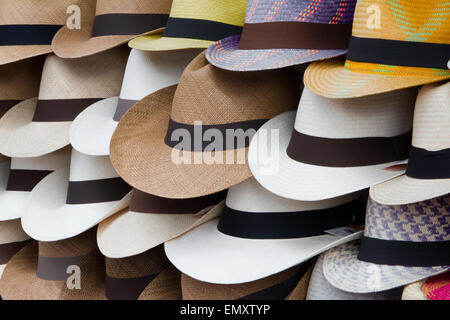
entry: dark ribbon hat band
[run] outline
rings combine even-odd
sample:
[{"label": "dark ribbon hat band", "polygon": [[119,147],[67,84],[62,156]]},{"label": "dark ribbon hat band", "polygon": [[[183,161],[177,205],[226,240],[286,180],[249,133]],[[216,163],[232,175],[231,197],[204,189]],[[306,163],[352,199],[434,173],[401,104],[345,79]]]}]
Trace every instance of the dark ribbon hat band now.
[{"label": "dark ribbon hat band", "polygon": [[116,201],[120,200],[128,194],[133,189],[125,181],[118,177],[119,178],[113,178],[84,181],[70,181],[68,187],[66,204],[70,204],[74,205],[79,204],[85,204],[107,202]]},{"label": "dark ribbon hat band", "polygon": [[0,100],[0,118],[14,106],[22,101],[23,100]]},{"label": "dark ribbon hat band", "polygon": [[239,26],[213,21],[196,19],[174,18],[172,17],[168,20],[166,28],[163,33],[163,37],[185,38],[212,41],[216,41],[234,35],[239,35],[243,28]]},{"label": "dark ribbon hat band", "polygon": [[0,46],[14,46],[37,45],[50,45],[54,36],[58,30],[63,26],[61,25],[46,25],[4,25],[0,26]]},{"label": "dark ribbon hat band", "polygon": [[116,111],[113,117],[113,120],[117,122],[119,122],[122,117],[132,106],[138,102],[137,100],[133,100],[121,99],[119,98],[118,104],[116,108]]},{"label": "dark ribbon hat band", "polygon": [[402,241],[378,239],[365,236],[362,240],[360,250],[358,257],[359,260],[378,264],[425,267],[450,265],[450,240],[443,241],[425,242]]},{"label": "dark ribbon hat band", "polygon": [[450,148],[437,151],[430,151],[412,146],[410,151],[406,174],[408,177],[419,179],[450,179]]},{"label": "dark ribbon hat band", "polygon": [[5,264],[7,264],[12,257],[21,249],[26,245],[31,242],[31,238],[30,240],[21,241],[10,243],[0,244],[0,265]]},{"label": "dark ribbon hat band", "polygon": [[280,239],[299,238],[315,236],[324,234],[325,230],[331,229],[348,225],[360,225],[364,223],[364,219],[365,209],[361,200],[359,199],[331,208],[315,210],[292,212],[275,212],[253,213],[235,210],[225,206],[217,228],[221,232],[230,236],[252,239]]},{"label": "dark ribbon hat band", "polygon": [[38,100],[34,115],[32,121],[35,122],[54,122],[73,121],[81,112],[94,103],[99,101],[104,98],[86,98],[84,99],[66,99],[44,100]]},{"label": "dark ribbon hat band", "polygon": [[347,55],[347,59],[351,61],[360,62],[413,67],[421,67],[447,69],[447,65],[450,55],[450,44],[428,43],[424,42],[404,41],[382,39],[362,38],[352,36],[351,38]]},{"label": "dark ribbon hat band", "polygon": [[101,36],[136,35],[147,33],[165,26],[169,17],[168,14],[140,14],[125,13],[121,14],[105,14],[96,16],[95,19],[93,29],[91,35],[92,38]]},{"label": "dark ribbon hat band", "polygon": [[159,273],[156,273],[151,275],[134,278],[116,278],[106,275],[105,284],[105,293],[106,297],[110,300],[137,300],[148,284],[152,281],[157,277]]},{"label": "dark ribbon hat band", "polygon": [[279,48],[288,49],[346,49],[348,48],[352,27],[352,23],[342,24],[324,24],[288,21],[290,22],[274,22],[245,24],[243,30],[238,47],[238,49],[246,50],[259,49],[275,49]]},{"label": "dark ribbon hat band", "polygon": [[14,169],[10,169],[8,181],[7,185],[6,190],[11,191],[24,191],[28,192],[32,190],[42,179],[53,171],[47,170],[30,170]]},{"label": "dark ribbon hat band", "polygon": [[232,150],[248,147],[253,136],[256,132],[268,119],[250,120],[225,124],[207,125],[195,125],[180,123],[170,119],[168,128],[164,143],[171,148],[188,151],[202,152]]},{"label": "dark ribbon hat band", "polygon": [[78,256],[72,257],[47,257],[39,255],[38,259],[37,276],[39,278],[45,280],[61,281],[66,280],[69,275],[67,272],[67,268],[72,265],[77,265],[78,267],[80,263],[87,255]]},{"label": "dark ribbon hat band", "polygon": [[304,163],[313,165],[331,167],[343,167],[366,166],[392,162],[407,159],[411,145],[412,131],[393,137],[376,137],[336,139],[311,136],[298,132],[294,128],[290,142],[287,148],[287,155],[293,160]]}]

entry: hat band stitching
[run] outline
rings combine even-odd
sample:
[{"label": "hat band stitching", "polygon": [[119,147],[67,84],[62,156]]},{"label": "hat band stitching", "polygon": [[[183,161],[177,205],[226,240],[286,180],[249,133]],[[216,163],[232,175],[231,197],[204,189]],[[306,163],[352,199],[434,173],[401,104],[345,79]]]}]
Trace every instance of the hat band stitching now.
[{"label": "hat band stitching", "polygon": [[127,184],[124,180],[119,177],[115,178],[111,178],[86,181],[70,181],[68,185],[66,204],[72,205],[96,203],[109,202],[121,200],[124,197],[131,191],[132,187]]},{"label": "hat band stitching", "polygon": [[52,170],[37,170],[15,169],[10,169],[8,181],[6,189],[8,191],[24,191],[29,192],[43,179],[49,174],[53,172]]},{"label": "hat band stitching", "polygon": [[421,179],[450,179],[450,148],[436,151],[429,151],[425,149],[411,146],[407,168],[406,175],[412,178]]},{"label": "hat band stitching", "polygon": [[81,112],[94,103],[105,98],[84,98],[82,99],[62,99],[42,100],[38,100],[32,122],[56,122],[73,121]]},{"label": "hat band stitching", "polygon": [[54,36],[57,32],[64,25],[50,25],[42,24],[36,25],[31,24],[29,25],[4,25],[0,26],[0,46],[15,46],[38,45],[50,45]]},{"label": "hat band stitching", "polygon": [[0,265],[5,264],[7,264],[12,257],[20,250],[29,243],[31,242],[31,238],[27,240],[21,241],[3,244],[0,244]]},{"label": "hat band stitching", "polygon": [[137,300],[142,292],[144,291],[148,284],[152,282],[160,273],[161,272],[145,276],[133,278],[117,278],[106,275],[105,280],[105,293],[106,297],[110,300]]},{"label": "hat band stitching", "polygon": [[0,118],[5,114],[14,106],[22,101],[23,100],[0,100]]}]

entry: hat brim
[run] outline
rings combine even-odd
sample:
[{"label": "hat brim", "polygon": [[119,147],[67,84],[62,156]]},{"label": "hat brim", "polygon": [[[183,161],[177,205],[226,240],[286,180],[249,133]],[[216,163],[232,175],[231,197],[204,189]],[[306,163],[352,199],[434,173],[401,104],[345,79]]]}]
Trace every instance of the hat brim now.
[{"label": "hat brim", "polygon": [[136,38],[130,41],[128,45],[132,48],[135,49],[147,51],[161,51],[180,50],[184,49],[207,48],[213,43],[213,41],[201,40],[197,39],[179,38],[165,37],[160,34],[154,34],[152,35],[147,35]]},{"label": "hat brim", "polygon": [[52,51],[50,45],[32,45],[28,46],[0,46],[0,65],[7,64],[34,57],[50,53]]},{"label": "hat brim", "polygon": [[[290,158],[286,152],[294,126],[295,118],[295,111],[288,111],[273,118],[267,122],[257,131],[250,144],[248,158],[251,171],[260,184],[273,193],[286,198],[305,201],[314,201],[332,198],[362,190],[371,186],[393,178],[404,173],[404,169],[389,170],[385,169],[402,162],[398,161],[377,165],[342,168],[318,166],[301,163]],[[266,148],[270,151],[270,134],[272,130],[279,131],[278,152],[261,152]],[[276,166],[275,168],[269,166]]]},{"label": "hat brim", "polygon": [[255,71],[281,68],[310,62],[320,60],[328,59],[346,54],[347,50],[340,49],[332,50],[296,49],[270,49],[242,50],[238,49],[240,35],[228,37],[213,44],[207,49],[206,57],[211,64],[219,68],[234,71]]},{"label": "hat brim", "polygon": [[168,258],[180,271],[195,279],[206,282],[221,284],[233,284],[253,281],[264,278],[297,265],[333,247],[361,237],[363,233],[360,231],[345,237],[330,235],[323,235],[312,237],[293,239],[247,239],[230,236],[222,233],[216,228],[220,219],[216,218],[181,236],[165,243],[165,250]]},{"label": "hat brim", "polygon": [[404,287],[403,293],[402,296],[402,300],[428,300],[426,296],[424,294],[422,290],[422,287],[426,280],[421,280],[416,282],[415,282],[408,285]]},{"label": "hat brim", "polygon": [[344,67],[344,59],[334,59],[332,60],[311,63],[306,70],[304,76],[304,82],[305,86],[315,93],[322,96],[330,98],[351,98],[377,94],[390,91],[417,86],[440,81],[450,79],[450,75],[424,75],[390,74],[387,72],[384,74],[376,74],[360,72],[354,72]]},{"label": "hat brim", "polygon": [[[241,149],[245,159],[238,158],[239,155],[235,149],[216,153],[219,159],[233,159],[234,163],[228,163],[196,164],[193,160],[204,157],[202,152],[181,151],[186,158],[191,160],[191,164],[176,164],[172,159],[172,153],[178,151],[167,146],[164,141],[169,122],[173,97],[177,86],[171,86],[151,94],[133,106],[121,119],[111,140],[110,149],[111,162],[118,173],[127,183],[144,192],[166,198],[194,198],[222,191],[251,177],[251,173],[247,163],[247,149]],[[236,162],[242,159],[241,163]]]},{"label": "hat brim", "polygon": [[22,226],[26,233],[36,240],[43,241],[58,241],[76,236],[93,227],[103,220],[115,213],[127,207],[131,197],[131,192],[126,195],[123,199],[116,201],[97,203],[70,205],[66,204],[67,191],[69,178],[69,168],[64,168],[55,171],[47,176],[37,184],[29,196],[22,218]]},{"label": "hat brim", "polygon": [[171,214],[143,213],[128,211],[117,214],[100,223],[97,233],[97,242],[102,253],[109,258],[124,258],[142,253],[182,234],[220,215],[222,207],[218,205],[204,213],[203,210],[199,213],[193,214]]},{"label": "hat brim", "polygon": [[69,130],[72,122],[67,121],[63,122],[32,122],[37,103],[37,97],[23,101],[12,108],[0,119],[0,153],[4,154],[10,157],[35,157],[47,154],[62,148],[69,144]]},{"label": "hat brim", "polygon": [[95,156],[104,156],[109,155],[109,150],[111,138],[117,126],[118,122],[113,120],[119,97],[112,97],[95,103],[84,110],[75,118],[70,128],[69,139],[72,146],[78,151],[84,154]]},{"label": "hat brim", "polygon": [[359,246],[358,242],[353,242],[332,249],[325,253],[323,271],[326,278],[334,287],[345,291],[357,293],[367,293],[383,291],[403,286],[407,284],[421,280],[440,273],[446,272],[450,266],[422,267],[408,267],[397,265],[380,265],[358,260]]},{"label": "hat brim", "polygon": [[24,203],[25,203],[29,194],[28,192],[14,191],[6,191],[10,168],[10,161],[2,161],[0,164],[0,201],[2,208],[0,211],[0,221],[6,221],[16,219],[21,217],[22,215]]},{"label": "hat brim", "polygon": [[414,203],[423,201],[445,195],[450,192],[450,179],[435,179],[425,180],[412,178],[404,175],[374,186],[370,188],[370,195],[373,200],[379,203],[389,205],[400,205]]}]

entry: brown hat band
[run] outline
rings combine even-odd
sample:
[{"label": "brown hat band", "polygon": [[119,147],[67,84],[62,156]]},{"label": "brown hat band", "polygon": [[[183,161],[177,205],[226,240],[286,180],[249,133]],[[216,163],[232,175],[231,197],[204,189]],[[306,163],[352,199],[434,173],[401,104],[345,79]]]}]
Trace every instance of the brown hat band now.
[{"label": "brown hat band", "polygon": [[138,102],[138,100],[132,100],[122,99],[120,97],[117,106],[116,111],[113,118],[114,121],[119,122],[122,117],[132,106]]},{"label": "brown hat band", "polygon": [[31,239],[28,239],[28,240],[16,242],[1,244],[0,245],[0,265],[5,264],[7,264],[10,259],[21,249],[31,241]]},{"label": "brown hat band", "polygon": [[48,170],[30,170],[14,169],[10,169],[9,176],[7,185],[6,190],[11,191],[24,191],[29,192],[44,178],[49,174],[54,171]]},{"label": "brown hat band", "polygon": [[128,35],[137,35],[146,33],[166,26],[169,15],[167,14],[141,14],[123,13],[119,14],[116,13],[112,14],[105,14],[96,16],[95,19],[93,29],[91,34],[91,38],[103,36]]},{"label": "brown hat band", "polygon": [[0,100],[0,118],[14,106],[22,101],[23,100]]},{"label": "brown hat band", "polygon": [[67,272],[67,268],[72,265],[77,265],[78,267],[80,263],[86,255],[71,257],[47,257],[39,255],[38,260],[37,277],[44,280],[48,280],[61,281],[66,280],[69,275]]},{"label": "brown hat band", "polygon": [[66,204],[83,204],[108,202],[121,200],[124,196],[131,191],[132,187],[127,184],[122,178],[116,177],[118,178],[113,178],[84,181],[70,181],[68,187]]},{"label": "brown hat band", "polygon": [[180,123],[170,119],[168,128],[164,143],[171,148],[187,151],[201,152],[216,151],[233,150],[248,147],[253,136],[256,132],[268,119],[263,119],[251,120],[222,124],[209,125],[197,124],[192,125],[188,124]]},{"label": "brown hat band", "polygon": [[412,131],[393,137],[375,137],[355,138],[341,139],[325,138],[307,135],[299,132],[294,129],[287,150],[287,155],[292,159],[299,162],[317,166],[334,167],[350,167],[374,165],[407,159],[411,145]]},{"label": "brown hat band", "polygon": [[104,98],[87,98],[85,99],[65,99],[43,100],[38,100],[34,115],[32,121],[35,122],[44,122],[73,121],[77,116],[80,113],[89,106],[96,102]]},{"label": "brown hat band", "polygon": [[238,47],[238,49],[246,50],[261,49],[345,49],[348,48],[352,27],[352,23],[338,24],[327,24],[288,21],[288,22],[247,23],[245,23]]},{"label": "brown hat band", "polygon": [[143,213],[174,214],[194,214],[204,209],[214,205],[225,199],[227,192],[226,190],[216,193],[200,197],[185,199],[174,199],[164,198],[149,194],[133,188],[133,192],[130,204],[130,211]]},{"label": "brown hat band", "polygon": [[144,290],[151,281],[157,277],[159,273],[149,275],[135,278],[114,278],[106,275],[105,282],[105,293],[106,297],[110,300],[138,300],[139,296]]}]

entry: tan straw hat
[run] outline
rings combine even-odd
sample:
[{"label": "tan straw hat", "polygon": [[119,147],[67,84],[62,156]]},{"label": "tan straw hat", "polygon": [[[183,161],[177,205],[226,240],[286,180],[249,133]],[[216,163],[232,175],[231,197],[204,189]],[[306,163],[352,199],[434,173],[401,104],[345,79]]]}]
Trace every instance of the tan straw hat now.
[{"label": "tan straw hat", "polygon": [[5,64],[51,52],[51,43],[54,35],[66,22],[67,17],[66,12],[67,9],[75,0],[42,1],[44,0],[0,0],[0,65]]},{"label": "tan straw hat", "polygon": [[168,198],[190,198],[218,192],[249,178],[251,174],[246,160],[248,143],[258,127],[277,114],[294,108],[299,98],[298,86],[293,71],[288,69],[240,74],[222,70],[208,64],[203,52],[186,67],[177,89],[173,86],[160,90],[148,96],[132,107],[122,118],[111,140],[111,159],[114,166],[121,176],[134,187],[147,193]]},{"label": "tan straw hat", "polygon": [[417,98],[414,114],[412,145],[409,156],[406,174],[402,176],[372,187],[370,191],[371,197],[376,201],[383,204],[396,205],[414,203],[441,196],[450,192],[450,82],[426,85],[421,89]]},{"label": "tan straw hat", "polygon": [[73,4],[77,4],[80,8],[81,25],[79,29],[65,26],[55,35],[52,44],[52,48],[57,55],[63,58],[77,58],[86,56],[113,48],[127,42],[137,36],[155,32],[162,31],[167,22],[172,1],[168,0],[78,0]]},{"label": "tan straw hat", "polygon": [[0,120],[0,153],[13,157],[33,157],[43,155],[61,148],[69,144],[69,131],[72,121],[80,112],[93,103],[104,98],[115,96],[119,94],[127,57],[128,49],[124,47],[116,49],[81,59],[68,60],[52,55],[47,56],[42,75],[38,100],[34,98],[20,103],[8,111]]}]

